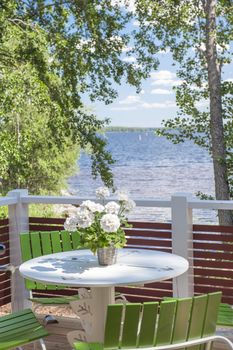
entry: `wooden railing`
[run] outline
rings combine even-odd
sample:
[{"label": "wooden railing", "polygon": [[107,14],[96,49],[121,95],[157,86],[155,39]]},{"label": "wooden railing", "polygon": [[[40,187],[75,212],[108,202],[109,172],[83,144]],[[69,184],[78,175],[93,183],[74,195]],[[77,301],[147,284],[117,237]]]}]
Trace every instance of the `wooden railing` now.
[{"label": "wooden railing", "polygon": [[[6,252],[4,256],[0,256],[0,265],[4,265],[9,263],[10,262],[9,241],[9,223],[8,219],[3,219],[1,220],[0,221],[0,242],[4,244],[6,247]],[[10,302],[11,302],[11,283],[10,279],[11,277],[10,272],[0,272],[0,306],[1,306]]]},{"label": "wooden railing", "polygon": [[195,294],[201,294],[221,290],[223,294],[223,302],[233,305],[233,227],[229,226],[196,225],[194,225],[193,228],[194,276],[194,290]]},{"label": "wooden railing", "polygon": [[[233,305],[233,227],[226,226],[206,225],[193,225],[193,251],[194,273],[194,292],[196,295],[213,291],[221,290],[223,294],[223,301]],[[172,252],[172,227],[170,223],[136,222],[132,222],[134,228],[126,229],[127,243],[127,248],[138,248],[158,250],[168,252]],[[166,281],[147,284],[143,286],[127,287],[118,287],[117,290],[125,295],[129,301],[145,301],[158,300],[164,297],[173,295],[173,290],[172,279]],[[63,229],[64,219],[52,218],[29,218],[29,231],[54,231]],[[11,300],[10,277],[9,273],[0,273],[0,306],[10,302]],[[0,259],[0,264],[9,263],[9,229],[8,220],[0,220],[0,241],[7,245],[6,255]],[[77,293],[77,289],[69,288],[65,290],[49,291],[35,291],[34,296],[61,295],[71,295]]]}]

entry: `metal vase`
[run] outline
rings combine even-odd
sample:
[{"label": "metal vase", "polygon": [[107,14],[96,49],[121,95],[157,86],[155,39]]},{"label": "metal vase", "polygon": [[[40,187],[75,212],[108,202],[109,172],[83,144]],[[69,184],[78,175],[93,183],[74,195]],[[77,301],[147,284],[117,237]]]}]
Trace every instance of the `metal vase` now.
[{"label": "metal vase", "polygon": [[110,265],[112,265],[116,263],[117,255],[117,249],[114,247],[108,247],[104,248],[99,248],[97,249],[97,253],[99,265],[105,266]]}]

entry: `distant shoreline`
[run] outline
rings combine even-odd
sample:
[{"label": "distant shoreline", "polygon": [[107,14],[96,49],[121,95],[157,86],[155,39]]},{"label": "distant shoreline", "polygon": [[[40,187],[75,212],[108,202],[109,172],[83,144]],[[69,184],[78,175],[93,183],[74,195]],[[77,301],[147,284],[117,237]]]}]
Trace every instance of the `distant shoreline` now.
[{"label": "distant shoreline", "polygon": [[104,128],[104,131],[129,131],[134,132],[132,131],[139,132],[137,131],[144,132],[148,132],[148,131],[152,132],[158,129],[160,129],[159,127],[155,128],[157,127],[152,128],[150,127],[144,127],[146,128],[140,127],[116,127],[112,126],[114,127],[108,127]]}]

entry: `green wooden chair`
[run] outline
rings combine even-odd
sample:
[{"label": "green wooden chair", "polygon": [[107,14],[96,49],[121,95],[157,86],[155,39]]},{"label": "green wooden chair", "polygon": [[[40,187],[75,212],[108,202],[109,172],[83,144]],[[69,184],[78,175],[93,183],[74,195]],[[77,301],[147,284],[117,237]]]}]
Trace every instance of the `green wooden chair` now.
[{"label": "green wooden chair", "polygon": [[143,304],[135,303],[129,304],[109,305],[108,308],[105,328],[104,343],[92,343],[76,342],[74,346],[76,350],[91,350],[114,349],[132,349],[139,348],[159,350],[168,350],[191,347],[194,350],[204,349],[199,344],[208,344],[208,349],[213,341],[217,340],[225,342],[231,350],[233,345],[227,338],[215,335],[216,324],[219,304],[221,297],[221,292],[178,300],[167,300],[160,303],[154,302],[147,302]]},{"label": "green wooden chair", "polygon": [[37,320],[33,312],[29,308],[6,316],[0,317],[0,350],[6,350],[15,348],[19,348],[23,345],[34,342],[39,340],[40,343],[43,350],[46,350],[46,348],[42,338],[47,336],[48,332],[44,328]]},{"label": "green wooden chair", "polygon": [[233,307],[228,304],[224,303],[221,303],[218,309],[218,314],[217,325],[222,326],[233,327]]},{"label": "green wooden chair", "polygon": [[[34,258],[44,255],[68,251],[77,249],[79,242],[79,236],[77,232],[70,233],[66,231],[47,231],[45,232],[37,232],[21,233],[20,237],[21,245],[21,253],[23,262],[28,260]],[[69,305],[70,301],[79,299],[78,294],[71,296],[48,297],[32,298],[32,290],[61,290],[66,288],[64,286],[46,285],[29,280],[25,280],[25,287],[29,290],[31,295],[30,300],[38,304],[37,307],[42,305],[47,306]]]},{"label": "green wooden chair", "polygon": [[[220,303],[218,308],[217,325],[220,326],[229,327],[233,327],[233,306],[230,305],[226,303]],[[176,300],[179,298],[165,297],[164,300]]]}]

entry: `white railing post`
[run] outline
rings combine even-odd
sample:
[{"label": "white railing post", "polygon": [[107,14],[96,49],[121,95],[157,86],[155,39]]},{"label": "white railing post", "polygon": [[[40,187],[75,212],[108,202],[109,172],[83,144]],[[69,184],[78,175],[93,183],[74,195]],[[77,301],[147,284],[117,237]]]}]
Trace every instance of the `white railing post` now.
[{"label": "white railing post", "polygon": [[171,197],[172,230],[172,249],[173,253],[183,257],[189,261],[189,270],[185,273],[178,277],[173,280],[173,297],[184,297],[193,296],[194,290],[193,265],[193,235],[192,226],[193,222],[192,217],[192,209],[188,208],[188,200],[192,196],[189,194],[177,193]]},{"label": "white railing post", "polygon": [[11,282],[11,303],[12,311],[17,311],[31,306],[31,302],[28,301],[29,293],[25,287],[24,280],[19,273],[18,267],[22,263],[20,243],[20,233],[29,231],[28,204],[21,203],[21,196],[25,196],[28,195],[28,190],[24,189],[16,189],[18,190],[13,190],[8,193],[8,196],[17,198],[17,204],[13,205],[9,205],[8,216],[9,214],[9,230],[10,252],[10,263],[17,268],[12,275]]}]

